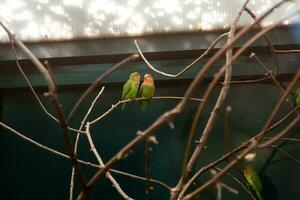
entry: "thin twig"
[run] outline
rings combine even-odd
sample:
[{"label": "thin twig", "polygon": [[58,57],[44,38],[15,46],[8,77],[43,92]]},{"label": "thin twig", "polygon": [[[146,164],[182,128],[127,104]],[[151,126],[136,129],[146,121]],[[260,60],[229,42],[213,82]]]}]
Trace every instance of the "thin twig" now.
[{"label": "thin twig", "polygon": [[279,151],[285,155],[289,158],[294,161],[298,164],[300,165],[300,160],[299,160],[290,154],[286,151],[279,147],[274,145],[269,145],[271,146],[267,146],[267,148],[273,148]]},{"label": "thin twig", "polygon": [[[59,120],[50,113],[49,112],[45,107],[35,91],[29,79],[23,70],[19,62],[19,60],[17,56],[16,50],[14,46],[13,41],[11,37],[9,37],[11,47],[14,58],[16,62],[16,65],[19,71],[25,80],[27,84],[35,98],[38,103],[46,115],[47,115],[56,122],[59,123]],[[81,132],[79,133],[85,134],[85,132],[84,131],[80,131],[71,127],[68,127],[69,130],[75,132]]]},{"label": "thin twig", "polygon": [[114,173],[117,174],[121,175],[135,179],[144,181],[146,181],[144,182],[149,181],[154,184],[154,183],[164,188],[170,192],[171,191],[171,187],[169,186],[165,183],[161,181],[154,179],[148,179],[144,177],[139,176],[132,174],[126,173],[118,170],[110,169],[109,171]]},{"label": "thin twig", "polygon": [[[269,132],[277,127],[287,120],[291,115],[292,117],[292,115],[294,112],[294,110],[291,110],[290,112],[286,114],[286,115],[271,126],[267,129],[267,132]],[[300,107],[299,105],[298,107]]]},{"label": "thin twig", "polygon": [[[262,61],[256,54],[252,52],[250,56],[248,57],[253,58],[258,62],[258,63],[261,68],[263,69],[267,76],[271,77],[271,78],[275,84],[279,89],[282,94],[283,94],[285,90],[281,85],[281,84],[276,78],[272,72],[273,71],[270,71],[267,67]],[[296,110],[293,102],[288,98],[287,100],[291,107],[297,115],[298,114],[299,114],[297,110]]]},{"label": "thin twig", "polygon": [[[105,88],[106,87],[102,87],[98,94],[97,94],[95,98],[92,102],[91,105],[86,114],[81,122],[79,129],[80,132],[84,126],[86,121],[88,117],[95,105],[99,98],[102,94]],[[72,167],[71,177],[70,186],[70,200],[74,200],[73,199],[74,181],[75,169],[76,168]],[[75,143],[74,148],[74,154],[77,155],[78,144],[80,137],[79,131],[77,134]]]},{"label": "thin twig", "polygon": [[149,181],[151,174],[151,153],[152,149],[151,146],[151,142],[147,140],[146,139],[145,148],[145,176],[147,180],[146,183],[146,190],[147,198],[148,200],[152,200],[152,189],[151,182]]},{"label": "thin twig", "polygon": [[216,44],[223,38],[227,35],[228,35],[228,33],[224,33],[221,35],[215,40],[212,43],[206,50],[205,52],[204,52],[196,59],[191,63],[189,65],[182,67],[184,69],[182,70],[176,74],[172,74],[166,73],[164,72],[159,70],[155,67],[146,59],[141,50],[136,40],[134,40],[134,43],[140,55],[149,68],[155,72],[164,76],[165,76],[173,78],[177,78],[178,77],[187,71],[196,64],[213,49]]},{"label": "thin twig", "polygon": [[[99,121],[109,114],[111,112],[121,105],[122,104],[127,103],[133,101],[140,101],[145,99],[147,98],[141,97],[133,100],[129,100],[131,99],[119,101],[111,106],[111,108],[109,109],[101,115],[95,119],[90,122],[90,126],[91,125]],[[158,100],[163,99],[172,100],[172,99],[176,100],[180,100],[184,99],[184,97],[166,96],[159,96],[155,97],[152,97],[152,100]],[[196,98],[189,98],[189,100],[198,102],[201,101],[202,101],[202,99]]]},{"label": "thin twig", "polygon": [[[235,189],[227,185],[219,180],[219,181],[216,182],[217,194],[217,198],[215,199],[220,200],[222,200],[222,189],[223,187],[229,191],[230,192],[236,194],[240,193]],[[214,176],[216,175],[216,171],[212,169],[211,171],[210,169],[210,173],[213,175],[211,176]]]},{"label": "thin twig", "polygon": [[[280,109],[282,104],[283,104],[287,97],[289,93],[292,89],[296,83],[299,79],[300,75],[300,68],[297,73],[295,75],[293,79],[289,85],[287,89],[281,97],[280,100],[272,112],[270,116],[264,126],[262,130],[263,130],[262,132],[265,132],[272,122],[275,117],[277,113]],[[268,141],[263,144],[260,145],[260,147],[266,146],[272,144],[272,143],[277,141],[279,137],[280,138],[284,136],[284,135],[277,134],[273,139]],[[262,135],[259,135],[259,138],[263,137],[263,133],[260,134]],[[299,118],[300,115],[297,115],[296,119]]]},{"label": "thin twig", "polygon": [[237,80],[232,80],[231,79],[230,84],[246,84],[253,83],[257,83],[270,79],[270,77],[264,77],[260,78],[252,80],[239,80],[241,81]]},{"label": "thin twig", "polygon": [[[229,173],[226,174],[230,177],[244,189],[250,196],[252,200],[256,200],[252,193],[244,184],[231,174]],[[221,171],[223,170],[217,167],[213,167],[219,171]]]},{"label": "thin twig", "polygon": [[[275,63],[276,67],[275,70],[275,74],[278,74],[279,72],[279,62],[277,56],[275,52],[275,49],[272,43],[270,38],[266,32],[264,35],[264,37],[268,45],[271,52],[271,54]],[[248,13],[250,17],[251,17],[255,20],[257,18],[253,11],[247,7],[245,9],[246,13]],[[257,25],[262,31],[263,27],[260,23],[259,23]]]},{"label": "thin twig", "polygon": [[285,50],[281,50],[275,49],[274,51],[277,53],[287,54],[288,53],[300,53],[300,50],[299,49]]},{"label": "thin twig", "polygon": [[[290,141],[295,142],[300,142],[300,139],[296,138],[292,138],[288,137],[290,138],[280,138],[280,140]],[[269,140],[273,138],[274,137],[264,137],[263,139]]]},{"label": "thin twig", "polygon": [[[97,150],[94,145],[90,132],[90,126],[89,122],[87,122],[86,127],[86,131],[87,137],[91,150],[94,154],[97,160],[100,165],[100,167],[104,167],[104,164]],[[113,186],[123,198],[123,199],[128,200],[134,200],[126,194],[122,189],[119,184],[110,173],[111,172],[107,172],[106,175],[106,177],[110,180],[113,185]]]},{"label": "thin twig", "polygon": [[[71,176],[70,185],[69,200],[73,200],[74,186],[75,170],[74,166],[73,168],[72,166]],[[74,147],[74,154],[77,155],[78,141],[79,143],[80,134],[77,133],[75,142]]]},{"label": "thin twig", "polygon": [[290,125],[283,129],[283,131],[275,136],[271,139],[259,145],[259,148],[263,148],[269,146],[274,143],[276,142],[286,135],[293,127],[294,126],[298,124],[300,120],[300,115],[298,115],[290,124]]},{"label": "thin twig", "polygon": [[230,133],[229,122],[229,114],[231,113],[232,109],[232,107],[231,106],[227,106],[225,109],[224,120],[224,138],[226,142],[226,146],[227,146],[229,152],[231,150],[233,146],[232,145],[231,137]]}]

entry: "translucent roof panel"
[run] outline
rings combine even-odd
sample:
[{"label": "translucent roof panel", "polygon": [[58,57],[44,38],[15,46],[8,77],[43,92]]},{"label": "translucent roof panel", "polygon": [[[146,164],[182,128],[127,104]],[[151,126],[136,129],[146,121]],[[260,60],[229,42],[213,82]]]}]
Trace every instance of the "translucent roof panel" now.
[{"label": "translucent roof panel", "polygon": [[[174,32],[203,31],[227,28],[232,21],[237,11],[245,0],[1,0],[0,7],[0,19],[21,39],[27,41],[64,40],[83,38],[97,38],[108,37],[131,36],[156,33]],[[295,3],[287,3],[275,11],[271,16],[264,20],[263,24],[267,25],[294,11],[299,8],[300,0],[296,0]],[[250,0],[249,6],[258,16],[273,5],[279,1],[271,0]],[[240,25],[244,25],[251,22],[251,18],[244,14],[241,21]],[[0,41],[6,41],[7,37],[3,30],[0,30]],[[292,22],[288,20],[283,23],[288,24]]]}]

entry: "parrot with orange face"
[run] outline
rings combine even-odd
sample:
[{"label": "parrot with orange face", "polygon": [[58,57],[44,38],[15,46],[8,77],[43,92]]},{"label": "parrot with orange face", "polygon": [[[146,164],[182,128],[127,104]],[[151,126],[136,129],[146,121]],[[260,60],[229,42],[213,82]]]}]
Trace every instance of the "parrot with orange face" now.
[{"label": "parrot with orange face", "polygon": [[256,194],[259,199],[262,200],[261,191],[262,193],[262,185],[260,179],[257,174],[255,168],[248,164],[244,167],[243,173],[247,181],[251,188]]},{"label": "parrot with orange face", "polygon": [[[135,72],[131,73],[129,78],[126,82],[123,87],[122,97],[122,101],[123,100],[131,99],[132,100],[136,98],[138,91],[138,90],[140,83],[140,74],[138,72]],[[123,111],[126,106],[126,103],[123,103],[122,105],[122,109]]]},{"label": "parrot with orange face", "polygon": [[144,110],[145,110],[148,105],[149,101],[154,95],[155,91],[155,87],[153,78],[151,74],[145,74],[144,76],[144,80],[140,88],[140,97],[144,97],[148,99],[144,100],[141,100],[141,109]]}]

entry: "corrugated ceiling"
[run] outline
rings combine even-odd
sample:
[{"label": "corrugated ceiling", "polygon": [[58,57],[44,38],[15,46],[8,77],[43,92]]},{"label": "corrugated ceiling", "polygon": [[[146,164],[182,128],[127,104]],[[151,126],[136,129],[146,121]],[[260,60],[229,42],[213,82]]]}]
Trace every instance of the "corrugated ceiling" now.
[{"label": "corrugated ceiling", "polygon": [[[203,31],[227,28],[237,11],[245,0],[137,0],[32,0],[1,0],[0,7],[0,18],[20,39],[28,41],[65,40],[83,38],[96,38],[109,37],[132,36],[156,33],[174,32]],[[262,23],[267,25],[279,19],[295,10],[299,7],[300,0],[296,0],[295,3],[287,3],[275,12]],[[278,1],[272,0],[250,0],[249,6],[258,16]],[[251,22],[250,18],[244,13],[240,25],[244,25]],[[0,29],[0,41],[7,41],[7,37],[4,31]],[[292,21],[285,21],[284,24],[288,24]]]}]

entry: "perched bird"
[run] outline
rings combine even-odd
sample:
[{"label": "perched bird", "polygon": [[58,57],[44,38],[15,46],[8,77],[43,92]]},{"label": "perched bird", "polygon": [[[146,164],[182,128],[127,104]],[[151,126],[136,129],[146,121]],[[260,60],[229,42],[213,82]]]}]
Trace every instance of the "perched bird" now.
[{"label": "perched bird", "polygon": [[153,78],[151,74],[145,74],[144,76],[144,80],[140,88],[140,97],[144,97],[148,99],[144,100],[142,100],[141,103],[141,109],[144,110],[145,110],[148,104],[150,99],[154,96],[155,91],[155,87]]},{"label": "perched bird", "polygon": [[262,185],[260,179],[257,174],[255,169],[250,165],[249,164],[244,167],[243,173],[247,181],[251,188],[256,194],[259,199],[262,200],[261,194],[262,190]]},{"label": "perched bird", "polygon": [[299,106],[300,104],[300,87],[296,90],[295,99],[295,106]]},{"label": "perched bird", "polygon": [[[123,87],[122,97],[122,101],[123,100],[131,99],[131,100],[136,98],[138,91],[138,90],[140,83],[140,74],[138,72],[135,72],[131,73],[129,78],[126,82]],[[122,105],[122,110],[126,107],[126,103],[125,103],[123,104]]]}]

